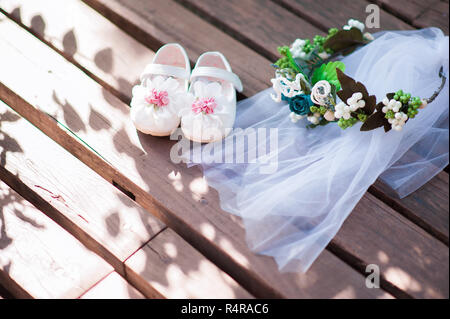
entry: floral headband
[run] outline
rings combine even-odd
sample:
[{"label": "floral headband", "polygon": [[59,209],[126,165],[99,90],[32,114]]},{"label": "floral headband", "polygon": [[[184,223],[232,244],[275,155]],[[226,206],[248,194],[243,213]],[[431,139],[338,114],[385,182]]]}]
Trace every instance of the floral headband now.
[{"label": "floral headband", "polygon": [[[442,80],[440,87],[430,98],[413,97],[402,90],[387,94],[383,101],[377,104],[376,97],[369,94],[365,86],[361,83],[344,74],[345,66],[341,61],[331,61],[339,56],[348,55],[358,47],[374,40],[373,36],[369,33],[364,33],[364,24],[351,18],[341,30],[334,28],[330,29],[327,36],[316,35],[312,41],[308,39],[297,39],[289,46],[278,47],[278,51],[283,56],[273,64],[276,69],[276,77],[271,80],[276,94],[272,94],[272,99],[277,102],[287,101],[291,110],[290,117],[294,123],[301,119],[306,118],[311,123],[308,127],[314,127],[334,123],[343,129],[351,127],[358,122],[363,122],[360,131],[369,131],[383,126],[386,132],[392,129],[400,131],[409,119],[414,118],[420,109],[424,108],[436,98],[444,86],[446,81],[442,66],[439,72],[439,76]],[[343,102],[336,103],[336,94]]]}]

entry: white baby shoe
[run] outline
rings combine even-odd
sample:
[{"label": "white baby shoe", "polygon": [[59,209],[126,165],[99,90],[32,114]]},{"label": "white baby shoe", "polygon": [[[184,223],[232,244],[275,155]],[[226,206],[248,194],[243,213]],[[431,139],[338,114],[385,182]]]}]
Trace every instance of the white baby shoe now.
[{"label": "white baby shoe", "polygon": [[175,43],[171,43],[163,46],[157,51],[151,64],[147,65],[141,77],[141,84],[134,87],[132,93],[131,110],[130,115],[135,126],[139,131],[156,136],[169,136],[179,125],[180,121],[179,112],[184,107],[188,86],[188,82],[190,75],[190,63],[184,48],[180,45]]},{"label": "white baby shoe", "polygon": [[235,121],[236,111],[236,90],[242,92],[242,84],[237,75],[233,73],[229,64],[225,57],[220,52],[206,52],[199,57],[190,77],[191,83],[185,105],[180,112],[181,120],[181,127],[185,137],[196,142],[206,143],[221,140],[229,134],[233,127]]}]

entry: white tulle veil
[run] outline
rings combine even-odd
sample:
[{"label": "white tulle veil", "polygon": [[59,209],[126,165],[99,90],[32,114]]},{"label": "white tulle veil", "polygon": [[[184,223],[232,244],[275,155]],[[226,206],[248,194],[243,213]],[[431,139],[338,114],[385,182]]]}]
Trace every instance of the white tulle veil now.
[{"label": "white tulle veil", "polygon": [[[257,135],[257,146],[265,145],[268,154],[249,163],[237,163],[233,160],[226,163],[215,163],[211,157],[211,144],[206,152],[204,144],[201,163],[207,182],[218,191],[222,210],[242,217],[246,230],[247,244],[256,252],[274,257],[282,271],[306,271],[338,231],[344,221],[370,186],[378,179],[387,185],[396,196],[403,197],[416,190],[438,173],[448,164],[449,135],[448,128],[449,100],[448,80],[444,88],[436,99],[406,124],[401,132],[392,130],[387,133],[381,128],[367,132],[360,132],[360,124],[344,130],[333,124],[311,129],[306,128],[307,122],[292,123],[289,117],[290,110],[285,103],[274,103],[270,96],[272,89],[268,89],[238,103],[235,127],[263,133]],[[449,44],[448,39],[439,29],[430,28],[416,31],[393,31],[376,33],[374,41],[342,59],[346,66],[345,74],[364,84],[370,93],[375,95],[380,102],[386,94],[401,89],[415,96],[427,98],[442,84],[438,74],[441,65],[448,78]],[[226,141],[234,141],[235,147],[223,150],[222,158],[236,158],[238,149],[244,150],[237,156],[252,157],[255,151],[251,143],[236,138],[243,132],[238,130],[227,137]],[[268,162],[273,164],[272,169],[267,170]],[[271,150],[270,142],[276,144]],[[260,173],[265,166],[266,172]]]}]

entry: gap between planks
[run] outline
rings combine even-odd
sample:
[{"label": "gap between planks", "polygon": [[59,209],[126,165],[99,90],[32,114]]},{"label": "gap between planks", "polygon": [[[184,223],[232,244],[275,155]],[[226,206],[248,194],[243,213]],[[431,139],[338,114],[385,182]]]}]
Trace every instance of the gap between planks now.
[{"label": "gap between planks", "polygon": [[[3,122],[2,131],[8,138],[1,142],[3,164],[0,168],[1,178],[17,191],[27,200],[35,205],[91,250],[107,261],[118,272],[147,297],[152,298],[228,298],[233,297],[250,298],[249,294],[230,278],[197,252],[177,235],[133,202],[44,134],[0,102],[2,119],[12,118],[16,120]],[[162,261],[153,251],[164,253],[168,248],[177,253]],[[165,267],[176,269],[179,278],[176,287],[172,274],[165,271]],[[26,138],[21,137],[22,133]]]}]

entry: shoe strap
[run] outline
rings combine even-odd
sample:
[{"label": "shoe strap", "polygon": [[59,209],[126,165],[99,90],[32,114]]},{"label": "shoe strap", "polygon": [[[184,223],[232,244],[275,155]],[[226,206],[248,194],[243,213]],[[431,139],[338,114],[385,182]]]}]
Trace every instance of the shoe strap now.
[{"label": "shoe strap", "polygon": [[190,72],[186,69],[184,68],[167,65],[161,64],[156,64],[152,63],[147,65],[143,72],[141,76],[141,80],[142,80],[146,77],[152,75],[158,75],[171,76],[177,78],[185,79],[188,80],[190,76]]},{"label": "shoe strap", "polygon": [[238,92],[242,92],[243,88],[241,81],[235,73],[227,71],[223,69],[214,67],[195,67],[191,75],[191,83],[195,77],[211,77],[227,81],[233,84],[233,85]]}]

